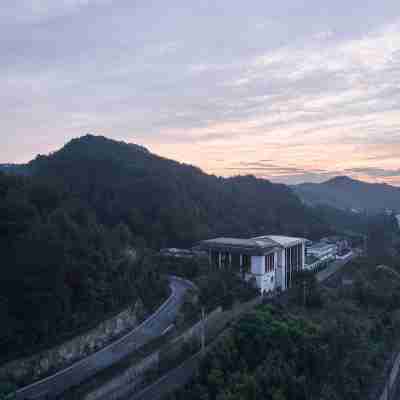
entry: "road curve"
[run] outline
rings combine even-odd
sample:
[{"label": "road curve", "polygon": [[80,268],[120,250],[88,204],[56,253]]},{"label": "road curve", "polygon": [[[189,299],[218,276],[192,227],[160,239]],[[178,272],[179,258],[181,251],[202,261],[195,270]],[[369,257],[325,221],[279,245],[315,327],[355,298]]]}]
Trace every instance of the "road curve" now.
[{"label": "road curve", "polygon": [[168,328],[175,318],[183,301],[183,296],[186,291],[194,286],[191,282],[175,277],[169,277],[170,283],[171,295],[157,311],[132,331],[115,342],[96,352],[65,369],[47,378],[41,380],[18,390],[16,394],[16,400],[33,400],[52,399],[61,394],[66,390],[71,387],[79,384],[91,377],[99,371],[117,362],[152,339],[161,335],[166,328]]}]

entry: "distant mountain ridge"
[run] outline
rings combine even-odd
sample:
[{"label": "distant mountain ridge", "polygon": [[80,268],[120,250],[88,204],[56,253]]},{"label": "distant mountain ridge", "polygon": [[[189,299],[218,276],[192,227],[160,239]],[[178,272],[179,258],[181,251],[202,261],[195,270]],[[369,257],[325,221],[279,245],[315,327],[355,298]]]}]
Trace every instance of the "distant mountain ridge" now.
[{"label": "distant mountain ridge", "polygon": [[199,240],[219,235],[250,236],[267,233],[277,233],[313,237],[327,233],[327,225],[297,198],[289,187],[252,176],[242,176],[223,178],[206,174],[198,168],[161,157],[150,152],[142,146],[115,141],[101,136],[87,135],[69,142],[61,149],[47,156],[38,156],[23,168],[36,178],[67,188],[96,211],[102,223],[112,226],[122,221],[127,224],[135,236],[143,237],[150,247],[183,246],[190,245]]},{"label": "distant mountain ridge", "polygon": [[400,211],[400,188],[395,187],[384,183],[370,183],[354,179],[347,176],[338,176],[322,183],[305,183],[292,186],[292,188],[295,192],[306,204],[313,205],[327,205],[341,209],[350,209],[361,210],[371,212],[378,212],[387,209]]},{"label": "distant mountain ridge", "polygon": [[31,172],[29,172],[29,168],[27,164],[0,164],[0,172],[9,173],[15,173],[19,175],[27,175]]}]

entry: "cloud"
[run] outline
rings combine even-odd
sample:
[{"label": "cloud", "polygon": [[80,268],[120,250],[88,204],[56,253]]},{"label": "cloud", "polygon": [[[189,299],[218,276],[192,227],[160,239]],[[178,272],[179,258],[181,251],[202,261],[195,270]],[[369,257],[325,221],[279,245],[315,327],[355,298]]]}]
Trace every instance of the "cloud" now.
[{"label": "cloud", "polygon": [[57,17],[69,15],[82,9],[91,6],[101,6],[111,4],[113,0],[57,0],[56,2],[53,0],[21,0],[17,1],[13,0],[3,0],[2,5],[2,11],[0,15],[1,20],[9,23],[11,21],[18,23],[35,23]]},{"label": "cloud", "polygon": [[374,178],[374,177],[379,178],[385,178],[400,177],[400,169],[393,169],[393,170],[381,168],[361,167],[357,168],[353,168],[345,170],[344,172],[354,174],[359,174]]},{"label": "cloud", "polygon": [[368,179],[384,179],[351,168],[376,168],[391,171],[396,169],[400,152],[400,20],[394,18],[400,10],[398,1],[369,2],[366,8],[361,0],[331,2],[323,6],[315,0],[305,3],[299,0],[274,3],[258,2],[251,8],[240,2],[200,2],[194,5],[176,0],[163,4],[150,0],[144,3],[121,0],[5,1],[0,17],[0,112],[3,132],[7,132],[7,143],[0,148],[1,161],[25,161],[37,153],[56,148],[72,137],[90,131],[144,144],[160,154],[198,165],[209,172],[224,175],[235,173],[235,168],[280,180],[321,179],[335,172],[364,173]]}]

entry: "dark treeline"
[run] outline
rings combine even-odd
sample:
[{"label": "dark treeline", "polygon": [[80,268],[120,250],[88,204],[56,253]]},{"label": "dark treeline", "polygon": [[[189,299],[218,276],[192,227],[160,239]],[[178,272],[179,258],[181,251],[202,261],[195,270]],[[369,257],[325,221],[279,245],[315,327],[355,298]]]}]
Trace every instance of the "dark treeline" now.
[{"label": "dark treeline", "polygon": [[[339,233],[346,233],[350,235],[366,234],[368,230],[370,217],[366,214],[362,213],[358,214],[343,210],[327,205],[318,205],[314,207],[313,206],[313,210],[318,217],[323,220],[329,225],[330,229],[335,231]],[[379,219],[378,216],[375,218]]]},{"label": "dark treeline", "polygon": [[377,264],[383,264],[394,265],[398,264],[399,260],[398,254],[400,254],[399,237],[399,230],[397,222],[393,216],[383,214],[369,217],[367,226],[366,241],[368,256],[369,260]]},{"label": "dark treeline", "polygon": [[2,326],[0,333],[0,354],[2,360],[37,349],[41,345],[48,345],[89,326],[126,305],[138,302],[148,311],[167,295],[167,283],[159,277],[158,273],[143,251],[135,250],[138,246],[128,228],[122,224],[106,227],[98,222],[95,212],[84,202],[72,195],[69,191],[39,178],[6,176],[0,172],[0,248],[2,272],[0,283],[0,311]]},{"label": "dark treeline", "polygon": [[[282,298],[260,307],[240,320],[213,348],[201,364],[198,372],[189,384],[169,396],[167,400],[256,400],[260,399],[283,400],[297,399],[302,400],[356,400],[376,397],[381,390],[388,360],[393,352],[398,350],[400,322],[400,264],[398,238],[398,228],[392,216],[382,214],[364,218],[359,226],[361,232],[365,232],[366,257],[354,261],[346,267],[342,277],[334,277],[327,289],[319,285],[313,273],[306,272],[296,275],[293,289]],[[322,212],[340,216],[344,213],[327,208]],[[353,221],[361,221],[357,216]]]},{"label": "dark treeline", "polygon": [[[3,271],[0,287],[0,314],[4,323],[0,335],[0,354],[4,360],[20,351],[29,352],[44,344],[49,345],[91,325],[106,315],[140,299],[148,310],[166,295],[167,283],[159,278],[160,267],[137,249],[192,245],[198,240],[218,235],[250,236],[267,232],[313,237],[317,237],[327,233],[327,226],[311,209],[304,207],[288,187],[248,176],[226,179],[208,175],[196,168],[159,157],[141,147],[89,135],[72,141],[59,151],[47,156],[40,156],[25,166],[8,166],[5,170],[20,176],[0,175],[0,241]],[[212,280],[219,295],[218,302],[230,302],[233,295],[230,288],[220,288],[216,277]]]},{"label": "dark treeline", "polygon": [[[197,168],[159,157],[139,146],[88,135],[79,139],[73,140],[60,150],[48,156],[40,156],[25,166],[7,166],[6,171],[17,173],[20,177],[0,175],[0,248],[2,259],[3,273],[0,285],[0,314],[4,323],[0,335],[0,354],[6,357],[18,350],[30,348],[59,339],[63,334],[75,332],[125,305],[140,299],[148,311],[166,295],[167,285],[160,277],[160,272],[174,271],[172,267],[165,271],[141,249],[171,246],[190,246],[199,240],[221,235],[241,236],[245,237],[260,234],[289,234],[312,239],[338,232],[344,225],[364,229],[364,222],[355,219],[346,221],[346,216],[331,210],[317,210],[304,206],[288,187],[250,176],[219,178],[204,173]],[[220,283],[229,281],[216,275],[210,276],[210,286],[204,285],[209,307],[213,306],[211,287],[217,294],[215,303],[229,304],[236,294],[251,295],[233,279],[226,287]],[[205,274],[193,267],[193,278]],[[340,219],[341,226],[334,222]]]},{"label": "dark treeline", "polygon": [[48,181],[53,181],[68,188],[95,209],[102,223],[113,225],[121,220],[125,221],[135,236],[143,238],[149,247],[158,248],[169,246],[188,246],[199,240],[219,235],[248,236],[267,233],[289,234],[313,238],[327,233],[327,225],[309,208],[304,206],[288,187],[250,176],[245,176],[230,178],[219,178],[203,173],[200,169],[156,156],[140,146],[113,141],[102,137],[88,135],[79,139],[73,140],[59,151],[49,156],[40,156],[26,166],[25,172],[43,177]]},{"label": "dark treeline", "polygon": [[[394,280],[390,272],[378,269],[364,260],[351,266],[353,285],[327,291],[317,286],[315,282],[304,292],[301,285],[290,293],[289,302],[277,302],[271,305],[263,305],[241,319],[213,348],[200,365],[199,371],[188,385],[168,397],[168,400],[293,400],[309,400],[313,399],[328,400],[358,400],[367,398],[372,391],[379,390],[385,362],[399,341],[400,313],[400,280]],[[302,302],[305,294],[311,301]]]}]

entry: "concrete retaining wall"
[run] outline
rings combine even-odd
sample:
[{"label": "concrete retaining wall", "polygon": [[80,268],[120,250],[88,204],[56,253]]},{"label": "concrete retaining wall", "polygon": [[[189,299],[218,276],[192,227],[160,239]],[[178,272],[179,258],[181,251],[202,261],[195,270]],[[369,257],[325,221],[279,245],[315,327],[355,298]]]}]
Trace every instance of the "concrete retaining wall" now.
[{"label": "concrete retaining wall", "polygon": [[101,323],[95,328],[62,344],[50,349],[45,350],[32,356],[15,360],[7,363],[0,367],[0,380],[11,380],[17,383],[26,383],[47,375],[51,372],[61,369],[95,352],[103,347],[115,338],[121,336],[123,333],[131,330],[138,325],[137,312],[137,307],[130,307],[112,318]]},{"label": "concrete retaining wall", "polygon": [[[210,344],[206,346],[205,353],[199,352],[194,355],[176,368],[170,371],[155,382],[129,398],[132,400],[158,400],[189,382],[192,377],[195,373],[202,359],[203,355],[207,353],[215,347],[229,333],[229,328],[217,336]],[[262,302],[262,296],[251,301],[238,305],[231,310],[226,311],[219,314],[210,320],[208,326],[207,331],[212,338],[232,320],[249,311]],[[117,396],[111,400],[118,400]],[[211,330],[216,331],[211,335]]]},{"label": "concrete retaining wall", "polygon": [[[144,375],[146,371],[156,368],[161,360],[177,354],[182,347],[184,343],[194,339],[200,340],[200,336],[202,331],[202,323],[198,322],[179,336],[139,363],[129,368],[123,373],[85,396],[83,400],[116,400],[131,396],[141,398],[151,399],[156,395],[169,391],[177,386],[176,375],[179,374],[178,386],[184,383],[182,374],[188,379],[192,376],[193,372],[200,358],[200,353],[194,356],[180,367],[167,374],[154,384],[140,392],[137,391],[142,389],[142,385],[144,381]],[[243,314],[249,311],[263,301],[261,296],[246,303],[237,304],[230,310],[224,311],[219,307],[209,314],[207,316],[205,324],[206,340],[213,340],[226,326],[226,324]],[[212,348],[207,345],[207,349]]]},{"label": "concrete retaining wall", "polygon": [[[162,359],[170,357],[179,352],[184,344],[193,339],[200,339],[202,329],[201,322],[198,322],[170,342],[163,346],[158,350],[136,364],[128,368],[121,374],[84,396],[83,400],[110,400],[119,399],[135,392],[141,385],[144,380],[144,376],[146,372],[157,367]],[[206,323],[206,331],[209,325],[213,325],[219,319],[223,311],[220,306],[207,316]]]},{"label": "concrete retaining wall", "polygon": [[396,381],[397,383],[400,367],[400,353],[398,353],[395,359],[389,376],[379,400],[394,400],[393,396],[396,389]]},{"label": "concrete retaining wall", "polygon": [[159,351],[157,351],[144,359],[139,363],[126,369],[122,374],[106,383],[95,390],[85,395],[83,399],[86,400],[110,400],[120,398],[130,393],[143,382],[145,372],[157,366],[160,358]]}]

